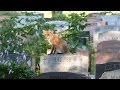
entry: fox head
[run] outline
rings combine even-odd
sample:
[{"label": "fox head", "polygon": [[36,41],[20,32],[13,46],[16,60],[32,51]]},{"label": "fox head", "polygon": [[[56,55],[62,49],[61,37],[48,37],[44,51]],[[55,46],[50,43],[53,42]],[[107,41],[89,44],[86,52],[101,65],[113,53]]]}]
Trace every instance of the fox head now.
[{"label": "fox head", "polygon": [[53,38],[55,36],[54,32],[50,31],[47,31],[43,30],[43,35],[48,39]]}]

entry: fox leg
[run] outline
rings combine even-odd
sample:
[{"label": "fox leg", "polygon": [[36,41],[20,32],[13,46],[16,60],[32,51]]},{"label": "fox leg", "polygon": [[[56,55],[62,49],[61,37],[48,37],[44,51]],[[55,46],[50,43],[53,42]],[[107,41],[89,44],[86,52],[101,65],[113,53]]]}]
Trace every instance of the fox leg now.
[{"label": "fox leg", "polygon": [[52,44],[52,49],[50,54],[53,54],[54,50],[54,46]]},{"label": "fox leg", "polygon": [[54,47],[53,55],[54,54],[56,53],[56,48]]},{"label": "fox leg", "polygon": [[51,55],[52,54],[55,54],[56,53],[56,49],[54,45],[52,51]]}]

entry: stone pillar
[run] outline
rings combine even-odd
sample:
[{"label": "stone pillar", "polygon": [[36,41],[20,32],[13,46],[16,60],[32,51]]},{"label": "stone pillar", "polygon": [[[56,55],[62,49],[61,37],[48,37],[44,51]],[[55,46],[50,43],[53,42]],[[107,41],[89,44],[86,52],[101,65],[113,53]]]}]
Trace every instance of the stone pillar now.
[{"label": "stone pillar", "polygon": [[98,38],[99,33],[94,32],[93,35],[93,47],[96,48],[97,48]]}]

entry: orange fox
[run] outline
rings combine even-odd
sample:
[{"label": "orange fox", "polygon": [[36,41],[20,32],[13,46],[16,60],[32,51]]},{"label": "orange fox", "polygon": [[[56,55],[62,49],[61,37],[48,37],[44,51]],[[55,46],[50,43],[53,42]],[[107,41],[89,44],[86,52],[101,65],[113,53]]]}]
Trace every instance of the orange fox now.
[{"label": "orange fox", "polygon": [[67,43],[64,39],[59,37],[52,32],[48,31],[43,31],[43,34],[47,39],[52,46],[52,49],[50,54],[60,53],[64,53],[65,54],[69,52]]}]

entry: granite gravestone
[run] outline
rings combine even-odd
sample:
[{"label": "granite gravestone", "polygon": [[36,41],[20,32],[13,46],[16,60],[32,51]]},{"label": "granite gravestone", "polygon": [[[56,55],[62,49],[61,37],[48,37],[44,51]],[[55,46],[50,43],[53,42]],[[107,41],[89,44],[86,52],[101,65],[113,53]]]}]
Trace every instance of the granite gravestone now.
[{"label": "granite gravestone", "polygon": [[5,63],[9,60],[11,60],[15,62],[17,64],[21,64],[21,63],[29,67],[33,70],[35,70],[35,59],[32,57],[25,54],[9,53],[7,54],[8,53],[3,53],[0,55],[1,61],[0,59],[0,64],[4,64]]},{"label": "granite gravestone", "polygon": [[90,37],[93,38],[93,31],[96,26],[105,26],[109,24],[107,22],[100,20],[102,19],[94,18],[89,18],[86,23],[87,24],[89,25],[83,30],[85,31],[89,31],[90,33]]},{"label": "granite gravestone", "polygon": [[105,31],[107,32],[99,33],[98,37],[99,41],[98,43],[103,41],[116,40],[120,40],[120,31]]},{"label": "granite gravestone", "polygon": [[93,33],[93,47],[96,48],[97,48],[97,44],[103,41],[116,40],[120,40],[120,27],[118,26],[112,26],[108,25],[106,26],[102,26],[94,28]]},{"label": "granite gravestone", "polygon": [[100,78],[101,79],[120,79],[120,69],[119,69],[117,70],[116,70],[104,72]]},{"label": "granite gravestone", "polygon": [[96,53],[95,56],[96,69],[96,73],[95,78],[98,79],[99,79],[104,72],[111,71],[115,70],[120,69],[120,53],[108,52],[98,52],[100,53]]},{"label": "granite gravestone", "polygon": [[100,18],[104,21],[108,22],[108,25],[120,26],[120,15],[99,15],[98,18]]},{"label": "granite gravestone", "polygon": [[41,73],[56,72],[69,72],[79,74],[83,74],[87,76],[88,76],[89,59],[89,54],[81,54],[78,53],[74,54],[63,54],[49,55],[43,56],[39,59],[41,60],[40,63],[40,71]]},{"label": "granite gravestone", "polygon": [[1,62],[3,61],[3,63],[9,60],[13,60],[14,62],[18,64],[23,63],[26,65],[29,65],[27,66],[32,67],[32,58],[30,56],[23,54],[10,53],[6,54],[5,52],[5,54],[3,53],[0,58],[2,59]]},{"label": "granite gravestone", "polygon": [[111,41],[106,41],[100,42],[97,46],[97,52],[120,52],[120,41],[116,40],[109,40]]}]

